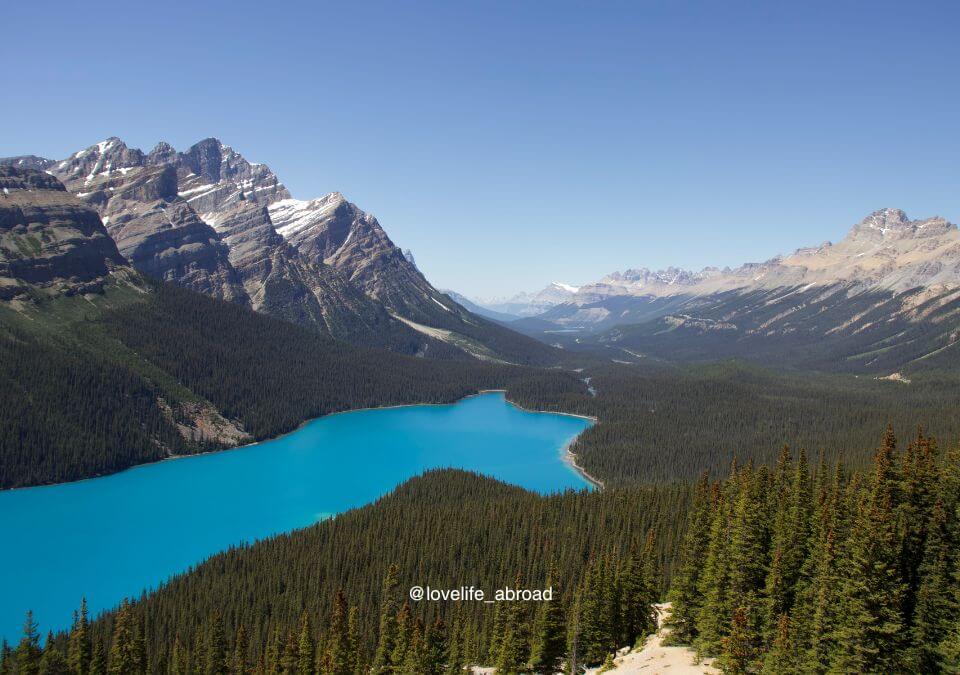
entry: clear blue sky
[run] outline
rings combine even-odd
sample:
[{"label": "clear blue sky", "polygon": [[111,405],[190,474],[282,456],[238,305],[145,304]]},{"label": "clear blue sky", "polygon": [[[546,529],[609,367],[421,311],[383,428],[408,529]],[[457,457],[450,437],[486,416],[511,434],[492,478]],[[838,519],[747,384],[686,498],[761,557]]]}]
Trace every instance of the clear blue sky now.
[{"label": "clear blue sky", "polygon": [[413,249],[421,268],[437,286],[485,297],[541,287],[553,279],[579,284],[624,267],[734,265],[843,235],[849,226],[874,209],[896,205],[915,218],[937,214],[960,220],[960,47],[960,3],[724,2],[284,3],[15,2],[3,7],[1,155],[32,153],[58,158],[112,134],[147,150],[160,138],[182,148],[206,136],[216,135],[252,160],[268,163],[299,198],[338,190],[376,216],[399,245]]}]

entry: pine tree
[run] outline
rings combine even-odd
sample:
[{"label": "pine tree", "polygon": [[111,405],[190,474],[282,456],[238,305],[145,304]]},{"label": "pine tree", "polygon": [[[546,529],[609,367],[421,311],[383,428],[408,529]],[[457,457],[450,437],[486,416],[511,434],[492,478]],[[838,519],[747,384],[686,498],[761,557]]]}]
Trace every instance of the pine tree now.
[{"label": "pine tree", "polygon": [[91,649],[89,630],[88,611],[86,599],[82,598],[80,610],[75,614],[73,623],[68,640],[68,662],[70,670],[76,675],[87,675],[90,669]]},{"label": "pine tree", "polygon": [[414,621],[411,608],[408,602],[404,602],[397,614],[396,623],[396,638],[393,652],[390,657],[390,663],[396,668],[400,668],[405,662],[413,635]]},{"label": "pine tree", "polygon": [[672,604],[671,614],[665,625],[669,631],[668,642],[678,644],[690,644],[697,638],[697,621],[702,603],[702,595],[698,589],[699,581],[710,538],[711,506],[718,496],[717,486],[711,486],[707,474],[703,473],[700,478],[695,493],[680,554],[680,566],[674,578],[668,598]]},{"label": "pine tree", "polygon": [[351,673],[357,673],[366,672],[364,665],[364,660],[362,652],[359,611],[356,606],[351,606],[348,612],[348,647],[350,658]]},{"label": "pine tree", "polygon": [[39,642],[38,624],[34,621],[32,611],[27,611],[23,627],[23,636],[15,652],[18,675],[38,675],[40,667],[41,652]]},{"label": "pine tree", "polygon": [[205,675],[224,675],[229,672],[228,652],[224,634],[222,617],[216,612],[210,619],[205,642],[206,649],[204,671]]},{"label": "pine tree", "polygon": [[729,595],[730,557],[728,496],[721,493],[715,502],[711,519],[710,537],[701,575],[698,582],[698,590],[703,599],[697,619],[697,629],[698,635],[697,650],[708,654],[718,653],[722,647],[722,639],[728,632],[732,616]]},{"label": "pine tree", "polygon": [[912,625],[921,581],[921,570],[926,542],[939,482],[938,468],[936,463],[937,449],[936,440],[925,436],[919,428],[916,439],[909,444],[902,457],[898,516],[901,542],[900,560],[902,577],[904,581],[903,614],[905,625]]},{"label": "pine tree", "polygon": [[348,619],[348,610],[346,598],[342,591],[338,591],[335,597],[331,620],[327,638],[327,650],[330,675],[353,675],[355,664],[355,656],[352,652],[350,633]]},{"label": "pine tree", "polygon": [[725,673],[740,674],[751,672],[757,655],[757,637],[754,627],[755,621],[749,617],[749,611],[747,607],[739,606],[734,611],[729,632],[722,640],[723,648],[720,663]]},{"label": "pine tree", "polygon": [[183,644],[179,632],[175,637],[170,660],[171,665],[170,670],[171,675],[191,675],[192,671],[188,652],[186,648]]},{"label": "pine tree", "polygon": [[3,639],[0,645],[0,675],[12,675],[15,666],[14,659],[14,654],[7,641]]},{"label": "pine tree", "polygon": [[442,675],[448,651],[448,639],[446,627],[443,621],[438,616],[425,633],[422,662],[422,675]]},{"label": "pine tree", "polygon": [[425,664],[425,649],[424,628],[422,622],[417,618],[410,621],[409,638],[407,647],[405,651],[402,664],[398,664],[401,675],[426,675]]},{"label": "pine tree", "polygon": [[[526,664],[528,659],[528,638],[526,630],[525,612],[524,603],[520,601],[509,601],[499,603],[502,607],[502,616],[500,637],[495,641],[500,645],[496,655],[496,674],[501,675],[513,675],[520,672]],[[512,587],[517,589],[522,588],[522,580],[518,574]]]},{"label": "pine tree", "polygon": [[240,624],[236,631],[233,650],[231,658],[231,666],[232,672],[238,675],[242,675],[248,672],[250,668],[248,657],[249,647],[249,640],[243,624]]},{"label": "pine tree", "polygon": [[764,659],[763,672],[773,675],[791,675],[798,670],[789,629],[790,624],[789,617],[783,613],[778,619],[773,642],[771,648]]},{"label": "pine tree", "polygon": [[764,467],[757,471],[748,465],[741,474],[739,491],[734,506],[730,536],[729,571],[729,594],[742,610],[739,620],[748,620],[749,624],[735,623],[736,628],[745,634],[736,636],[738,640],[755,645],[760,643],[762,631],[762,595],[766,574],[765,562],[767,554],[768,535],[764,507],[764,495],[767,489],[768,475]]},{"label": "pine tree", "polygon": [[296,675],[300,664],[298,649],[298,633],[292,629],[286,632],[286,638],[283,644],[282,653],[280,659],[281,672],[285,675]]},{"label": "pine tree", "polygon": [[122,603],[114,621],[113,635],[109,663],[109,672],[116,675],[131,675],[142,672],[136,639],[136,622],[130,602],[125,599]]},{"label": "pine tree", "polygon": [[566,625],[564,611],[560,597],[561,592],[555,567],[552,567],[547,579],[547,586],[553,589],[552,600],[540,603],[536,611],[532,632],[531,655],[531,667],[536,672],[556,672],[563,661],[566,649]]},{"label": "pine tree", "polygon": [[850,542],[842,568],[844,578],[841,597],[841,623],[837,635],[837,646],[831,662],[831,669],[846,672],[897,672],[902,670],[903,634],[902,606],[905,587],[899,562],[900,539],[896,517],[896,502],[899,480],[895,463],[896,440],[889,426],[875,455],[871,483],[859,506],[850,536]]},{"label": "pine tree", "polygon": [[396,595],[399,582],[398,578],[399,570],[393,563],[389,568],[383,581],[381,593],[381,607],[377,647],[371,669],[373,673],[391,673],[391,657],[396,646],[396,620],[397,602]]},{"label": "pine tree", "polygon": [[100,640],[95,640],[93,645],[89,670],[89,675],[106,675],[107,669],[106,653],[103,644]]},{"label": "pine tree", "polygon": [[942,501],[937,500],[932,511],[924,553],[919,573],[920,584],[918,592],[914,624],[912,630],[913,653],[910,666],[918,672],[935,672],[941,668],[942,655],[940,645],[949,635],[958,618],[956,575],[956,542],[952,541],[948,519]]},{"label": "pine tree", "polygon": [[40,661],[40,675],[70,675],[70,670],[67,660],[64,656],[57,648],[52,645],[52,639],[47,642],[47,644]]}]

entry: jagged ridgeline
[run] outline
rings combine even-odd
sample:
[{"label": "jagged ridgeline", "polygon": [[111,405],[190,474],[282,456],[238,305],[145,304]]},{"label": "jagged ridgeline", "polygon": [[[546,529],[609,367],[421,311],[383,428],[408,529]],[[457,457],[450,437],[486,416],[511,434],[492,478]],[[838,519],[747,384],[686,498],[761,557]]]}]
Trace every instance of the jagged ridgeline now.
[{"label": "jagged ridgeline", "polygon": [[555,365],[561,360],[562,352],[473,314],[433,287],[375,219],[335,192],[311,201],[296,200],[266,165],[251,162],[215,138],[205,139],[181,153],[161,142],[149,154],[126,146],[119,138],[110,138],[57,162],[30,156],[0,160],[15,168],[43,170],[61,180],[69,192],[97,211],[123,257],[140,273],[216,298],[230,301],[353,343],[433,358],[489,360],[522,364]]}]

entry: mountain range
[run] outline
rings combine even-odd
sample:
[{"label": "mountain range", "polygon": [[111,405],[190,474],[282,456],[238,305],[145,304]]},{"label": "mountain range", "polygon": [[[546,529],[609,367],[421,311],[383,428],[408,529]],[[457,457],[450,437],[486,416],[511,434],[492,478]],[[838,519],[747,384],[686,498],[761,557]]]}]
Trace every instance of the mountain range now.
[{"label": "mountain range", "polygon": [[1,165],[44,172],[96,211],[125,261],[145,275],[323,332],[354,344],[443,359],[476,359],[545,365],[557,362],[556,351],[468,311],[429,283],[406,252],[395,245],[376,219],[335,192],[313,200],[296,200],[266,164],[252,163],[216,138],[206,138],[180,153],[164,141],[146,153],[112,137],[56,161],[31,155],[0,160]]},{"label": "mountain range", "polygon": [[633,360],[647,356],[674,360],[740,357],[808,367],[870,371],[930,365],[951,357],[960,333],[960,230],[941,216],[912,221],[901,209],[885,208],[867,215],[836,245],[829,242],[733,269],[708,267],[696,272],[672,267],[661,270],[637,269],[615,272],[582,287],[540,312],[505,324],[554,344],[576,349],[601,347],[615,359]]}]

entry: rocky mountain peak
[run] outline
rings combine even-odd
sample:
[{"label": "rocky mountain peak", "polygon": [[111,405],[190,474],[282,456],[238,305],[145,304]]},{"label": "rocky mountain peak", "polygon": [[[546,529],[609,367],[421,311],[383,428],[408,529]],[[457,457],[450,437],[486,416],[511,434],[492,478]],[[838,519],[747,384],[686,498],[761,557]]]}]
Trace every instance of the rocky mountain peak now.
[{"label": "rocky mountain peak", "polygon": [[938,216],[922,220],[911,220],[903,210],[894,208],[885,208],[873,212],[852,228],[848,237],[853,240],[865,238],[869,240],[883,240],[939,236],[957,229],[955,225]]},{"label": "rocky mountain peak", "polygon": [[147,163],[152,165],[169,164],[175,163],[177,159],[177,153],[173,146],[164,141],[159,141],[147,156]]},{"label": "rocky mountain peak", "polygon": [[108,235],[96,211],[69,193],[57,179],[42,171],[3,165],[0,169],[0,300],[27,299],[33,290],[48,295],[68,295],[100,292],[107,277],[113,270],[126,264],[114,242]]},{"label": "rocky mountain peak", "polygon": [[51,171],[73,191],[78,191],[78,186],[88,186],[94,182],[105,177],[110,177],[117,173],[121,175],[134,168],[144,166],[146,162],[145,155],[138,149],[131,149],[118,137],[110,137],[72,155],[56,165]]}]

